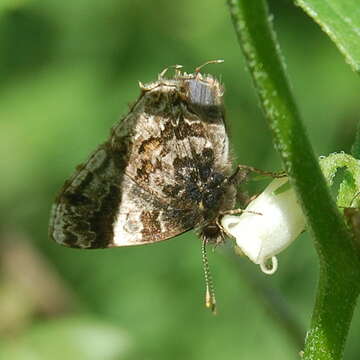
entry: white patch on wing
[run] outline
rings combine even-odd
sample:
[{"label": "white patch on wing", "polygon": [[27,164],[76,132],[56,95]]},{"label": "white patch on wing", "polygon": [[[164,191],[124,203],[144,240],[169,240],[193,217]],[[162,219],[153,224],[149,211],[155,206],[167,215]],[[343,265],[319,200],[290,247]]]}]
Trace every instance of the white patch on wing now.
[{"label": "white patch on wing", "polygon": [[[113,241],[114,246],[122,246],[133,245],[142,241],[142,235],[143,225],[141,221],[141,217],[142,209],[135,203],[133,195],[130,191],[123,191],[119,209],[114,223],[113,232],[114,236]],[[128,188],[132,186],[126,175],[124,177],[124,182],[123,184],[124,188]]]},{"label": "white patch on wing", "polygon": [[53,229],[53,235],[57,242],[63,244],[61,243],[65,243],[66,238],[63,230],[64,228],[64,223],[62,215],[64,211],[64,206],[61,204],[54,204],[52,207],[51,211],[51,215],[52,223],[51,225]]}]

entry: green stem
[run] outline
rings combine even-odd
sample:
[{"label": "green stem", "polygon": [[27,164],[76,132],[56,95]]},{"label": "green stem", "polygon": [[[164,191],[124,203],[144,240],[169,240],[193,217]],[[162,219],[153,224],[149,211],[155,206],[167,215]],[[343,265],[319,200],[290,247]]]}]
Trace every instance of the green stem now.
[{"label": "green stem", "polygon": [[355,140],[351,150],[352,154],[355,158],[360,159],[360,120],[357,125],[356,136],[355,135]]},{"label": "green stem", "polygon": [[308,335],[306,339],[304,359],[340,359],[348,331],[354,308],[360,289],[360,264],[353,247],[350,235],[332,199],[316,158],[307,137],[296,105],[291,92],[265,0],[227,0],[235,29],[265,115],[272,131],[275,145],[281,156],[285,168],[296,191],[313,235],[320,262],[320,276],[316,302]]}]

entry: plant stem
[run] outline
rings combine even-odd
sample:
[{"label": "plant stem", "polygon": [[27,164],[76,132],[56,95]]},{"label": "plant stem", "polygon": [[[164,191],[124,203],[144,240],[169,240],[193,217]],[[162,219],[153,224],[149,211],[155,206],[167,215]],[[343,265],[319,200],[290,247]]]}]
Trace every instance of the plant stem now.
[{"label": "plant stem", "polygon": [[360,290],[360,263],[353,246],[351,237],[332,199],[316,158],[307,137],[285,73],[285,69],[273,29],[265,0],[227,0],[235,29],[265,115],[272,131],[275,147],[279,151],[285,168],[296,191],[311,230],[320,261],[320,276],[316,302],[308,335],[306,339],[304,359],[340,359],[349,327],[357,297]]},{"label": "plant stem", "polygon": [[355,140],[352,147],[351,151],[353,156],[358,159],[360,159],[360,120],[357,125]]}]

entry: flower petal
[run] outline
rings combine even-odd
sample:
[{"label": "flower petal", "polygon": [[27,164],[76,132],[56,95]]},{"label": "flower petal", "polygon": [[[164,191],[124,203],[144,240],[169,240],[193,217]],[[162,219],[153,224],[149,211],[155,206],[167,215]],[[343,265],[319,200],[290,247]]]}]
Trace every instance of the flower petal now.
[{"label": "flower petal", "polygon": [[[221,223],[227,233],[235,238],[238,246],[244,254],[250,258],[255,264],[259,264],[263,272],[270,274],[274,273],[277,268],[277,260],[275,256],[292,243],[300,234],[305,228],[305,219],[302,211],[297,201],[294,190],[290,188],[278,193],[274,193],[289,180],[285,178],[280,179],[274,179],[262,193],[254,200],[250,203],[241,216],[226,215],[222,218]],[[268,267],[269,259],[272,263],[272,267]]]}]

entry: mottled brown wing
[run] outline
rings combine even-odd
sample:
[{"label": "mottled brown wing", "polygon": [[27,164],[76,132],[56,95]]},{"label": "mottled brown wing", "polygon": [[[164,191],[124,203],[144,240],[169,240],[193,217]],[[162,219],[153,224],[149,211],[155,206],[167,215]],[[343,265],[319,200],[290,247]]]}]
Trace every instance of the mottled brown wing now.
[{"label": "mottled brown wing", "polygon": [[122,246],[146,244],[168,239],[184,232],[194,227],[198,221],[198,215],[195,209],[179,209],[168,204],[147,191],[125,175],[123,183],[127,190],[123,194],[121,204],[113,228],[114,237],[112,246]]},{"label": "mottled brown wing", "polygon": [[79,168],[73,178],[66,183],[53,206],[50,224],[50,236],[59,243],[66,246],[80,248],[101,248],[117,246],[125,246],[145,244],[168,239],[192,228],[196,219],[188,211],[178,210],[171,208],[140,187],[125,175],[120,175],[118,167],[112,153],[108,151],[109,145],[105,144],[100,147],[90,158],[87,163]]},{"label": "mottled brown wing", "polygon": [[165,99],[159,100],[164,106],[158,108],[147,105],[147,111],[140,117],[135,129],[136,134],[129,160],[129,164],[126,169],[126,174],[138,184],[141,188],[146,189],[156,197],[174,207],[182,209],[188,209],[190,205],[187,201],[184,193],[189,182],[199,184],[206,181],[206,172],[209,178],[211,171],[228,175],[232,172],[229,157],[229,143],[224,122],[223,105],[196,105],[169,101],[166,91],[159,91]]},{"label": "mottled brown wing", "polygon": [[138,132],[152,131],[143,127],[139,128],[139,124],[144,125],[145,106],[147,99],[146,94],[141,97],[127,117],[120,123],[114,127],[109,141],[100,146],[89,158],[85,164],[79,166],[72,178],[65,183],[52,208],[49,230],[50,236],[59,243],[66,246],[80,248],[99,248],[145,244],[167,239],[193,228],[197,221],[196,214],[192,214],[192,210],[186,209],[181,210],[169,205],[170,200],[157,195],[148,184],[138,183],[127,175],[127,169],[131,161],[138,161],[133,159],[134,143],[139,136]]},{"label": "mottled brown wing", "polygon": [[227,175],[232,170],[229,161],[228,140],[223,120],[222,104],[214,104],[208,86],[193,80],[195,84],[194,90],[189,96],[192,101],[182,100],[175,82],[157,83],[151,90],[144,92],[125,119],[114,127],[109,140],[98,148],[85,164],[79,167],[74,175],[63,187],[53,207],[50,225],[50,234],[53,239],[66,246],[83,248],[98,248],[146,244],[167,239],[200,225],[204,221],[198,199],[199,191],[193,191],[190,186],[202,187],[215,171]]}]

